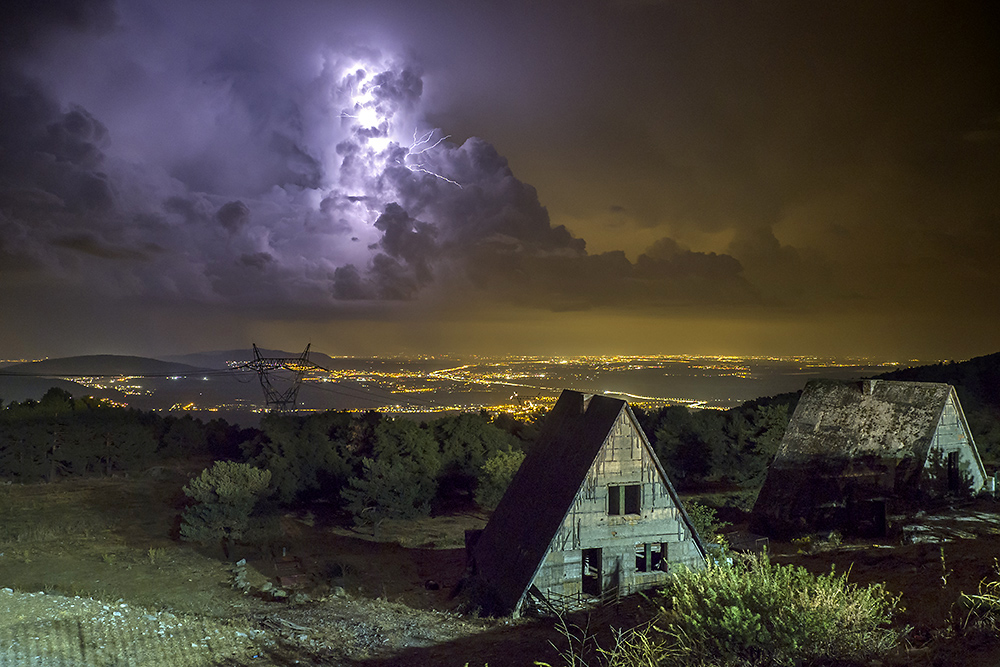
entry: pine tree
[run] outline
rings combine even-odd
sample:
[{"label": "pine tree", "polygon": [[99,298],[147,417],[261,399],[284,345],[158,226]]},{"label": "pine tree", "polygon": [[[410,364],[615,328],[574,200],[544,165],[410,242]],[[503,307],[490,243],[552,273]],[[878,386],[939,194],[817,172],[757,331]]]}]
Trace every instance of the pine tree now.
[{"label": "pine tree", "polygon": [[262,503],[270,493],[271,472],[242,463],[218,461],[211,468],[203,470],[199,477],[192,479],[182,491],[196,502],[184,511],[180,530],[182,539],[208,545],[218,543],[228,559],[231,544],[236,541],[260,541],[265,537],[271,521]]},{"label": "pine tree", "polygon": [[378,526],[383,520],[391,518],[410,518],[429,514],[431,502],[437,493],[437,475],[440,469],[438,446],[428,430],[407,419],[396,419],[380,422],[374,432],[373,456],[363,458],[360,473],[351,479],[341,495],[358,524]]}]

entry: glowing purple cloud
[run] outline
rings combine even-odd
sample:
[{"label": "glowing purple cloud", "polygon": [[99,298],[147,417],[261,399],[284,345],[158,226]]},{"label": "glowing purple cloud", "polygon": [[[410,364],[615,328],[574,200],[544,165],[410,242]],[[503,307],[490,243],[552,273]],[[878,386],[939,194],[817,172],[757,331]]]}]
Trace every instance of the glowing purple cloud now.
[{"label": "glowing purple cloud", "polygon": [[39,174],[4,190],[11,214],[0,219],[0,252],[7,266],[33,267],[48,281],[90,286],[89,298],[183,307],[190,305],[275,312],[318,319],[358,306],[385,310],[397,301],[434,298],[491,300],[558,309],[604,306],[635,300],[645,303],[752,300],[753,292],[741,277],[739,263],[681,250],[670,257],[630,263],[622,253],[588,256],[583,240],[551,222],[534,189],[514,176],[504,157],[487,141],[474,137],[458,144],[426,118],[424,71],[415,57],[372,45],[380,41],[324,35],[325,14],[296,6],[278,18],[262,4],[247,4],[249,31],[220,29],[230,17],[221,7],[184,3],[166,6],[134,0],[120,4],[115,30],[81,25],[75,38],[44,40],[4,71],[19,84],[3,91],[26,108],[8,119],[12,181],[20,174]]}]

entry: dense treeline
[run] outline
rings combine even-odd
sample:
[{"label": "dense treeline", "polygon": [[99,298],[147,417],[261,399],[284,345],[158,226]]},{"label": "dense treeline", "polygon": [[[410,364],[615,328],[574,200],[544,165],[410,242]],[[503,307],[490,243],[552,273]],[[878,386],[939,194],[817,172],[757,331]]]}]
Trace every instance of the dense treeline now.
[{"label": "dense treeline", "polygon": [[0,477],[20,482],[52,481],[68,476],[109,475],[141,471],[166,460],[199,457],[248,465],[269,472],[268,501],[289,507],[325,498],[346,507],[360,523],[376,523],[386,518],[403,518],[428,513],[432,505],[476,499],[484,506],[494,506],[536,435],[541,420],[518,421],[504,414],[493,418],[483,412],[447,416],[425,423],[375,413],[329,412],[311,415],[275,414],[263,418],[259,429],[243,429],[220,419],[206,423],[188,416],[180,418],[114,407],[88,397],[75,400],[67,391],[53,387],[40,400],[0,405]]},{"label": "dense treeline", "polygon": [[762,484],[768,466],[773,458],[798,399],[798,392],[750,401],[730,410],[691,410],[682,406],[672,406],[653,411],[634,410],[642,428],[653,446],[670,479],[679,489],[691,489],[710,483],[732,484],[747,488],[756,488]]},{"label": "dense treeline", "polygon": [[[258,429],[242,429],[219,419],[204,423],[188,416],[180,418],[111,407],[89,398],[75,399],[66,391],[54,387],[38,402],[11,403],[0,410],[0,476],[26,482],[76,475],[106,475],[143,469],[162,460],[200,456],[243,463],[270,472],[273,500],[287,507],[322,499],[339,501],[362,523],[428,513],[431,506],[474,497],[482,506],[493,507],[542,426],[543,413],[523,422],[502,414],[470,413],[446,416],[424,423],[375,413],[328,412],[308,415],[275,414],[264,417]],[[695,410],[679,407],[634,411],[673,482],[684,489],[714,481],[751,487],[759,484],[781,437],[797,394],[756,400],[729,411]]]},{"label": "dense treeline", "polygon": [[144,469],[161,460],[199,456],[225,458],[240,454],[240,442],[258,436],[255,429],[241,429],[222,420],[213,420],[206,424],[187,416],[182,418],[113,407],[89,397],[76,399],[66,390],[52,388],[38,401],[13,402],[0,408],[0,477],[22,482],[51,481],[64,476],[107,475]]},{"label": "dense treeline", "polygon": [[260,437],[243,444],[243,461],[272,473],[272,484],[279,502],[288,505],[322,498],[340,500],[359,523],[373,524],[387,518],[405,518],[428,513],[433,504],[460,498],[471,498],[485,484],[505,484],[509,479],[495,479],[488,474],[492,460],[508,458],[514,452],[522,452],[532,443],[538,429],[505,416],[493,419],[485,413],[466,413],[447,416],[425,423],[373,413],[328,412],[309,416],[274,414],[262,419]]}]

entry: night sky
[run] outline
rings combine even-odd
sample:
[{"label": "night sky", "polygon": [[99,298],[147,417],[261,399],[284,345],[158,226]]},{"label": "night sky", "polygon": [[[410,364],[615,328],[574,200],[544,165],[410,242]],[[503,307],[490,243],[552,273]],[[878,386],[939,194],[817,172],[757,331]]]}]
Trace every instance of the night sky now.
[{"label": "night sky", "polygon": [[0,11],[0,359],[99,353],[158,355],[258,345],[297,351],[307,344],[332,355],[409,353],[866,355],[892,359],[962,359],[1000,349],[1000,2],[761,2],[620,0],[399,2],[153,0],[17,1]]}]

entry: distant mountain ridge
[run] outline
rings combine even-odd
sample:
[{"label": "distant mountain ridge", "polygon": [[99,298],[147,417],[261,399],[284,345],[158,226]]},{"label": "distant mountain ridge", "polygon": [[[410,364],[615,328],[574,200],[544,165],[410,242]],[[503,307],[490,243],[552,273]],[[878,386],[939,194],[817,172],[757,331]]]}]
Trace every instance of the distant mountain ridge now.
[{"label": "distant mountain ridge", "polygon": [[[253,360],[253,350],[248,348],[166,356],[161,359],[157,358],[123,355],[85,355],[50,359],[9,365],[0,368],[0,375],[33,376],[68,376],[139,375],[151,376],[160,375],[183,375],[213,370],[227,370],[232,362],[248,362]],[[310,351],[308,359],[317,365],[329,368],[336,362],[326,354]],[[302,352],[292,353],[280,350],[260,349],[261,354],[268,357],[298,357]]]},{"label": "distant mountain ridge", "polygon": [[197,372],[206,368],[182,363],[164,361],[145,357],[117,355],[86,355],[51,359],[7,366],[0,370],[1,375],[42,376],[158,375],[182,375]]}]

